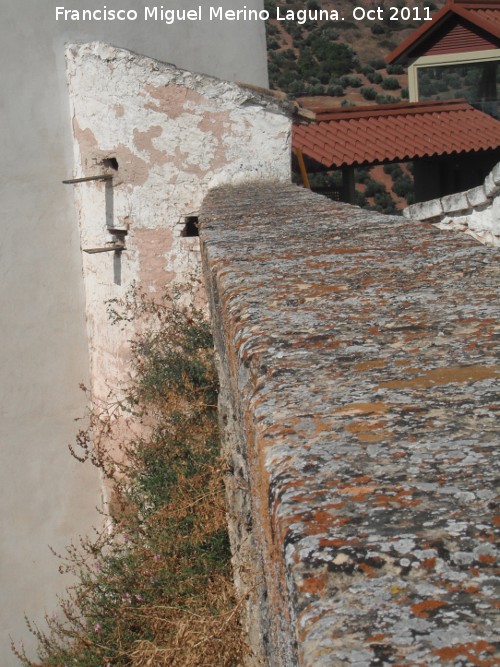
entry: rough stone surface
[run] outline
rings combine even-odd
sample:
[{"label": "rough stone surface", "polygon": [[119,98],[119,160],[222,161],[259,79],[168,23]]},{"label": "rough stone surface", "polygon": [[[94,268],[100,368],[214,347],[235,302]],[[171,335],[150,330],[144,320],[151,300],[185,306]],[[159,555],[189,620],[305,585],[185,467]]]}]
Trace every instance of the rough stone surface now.
[{"label": "rough stone surface", "polygon": [[206,197],[202,211],[202,252],[219,356],[228,452],[233,475],[229,485],[230,498],[237,488],[243,520],[232,514],[235,555],[255,554],[241,580],[253,585],[254,616],[260,617],[260,650],[266,665],[311,667],[387,665],[498,665],[497,556],[495,541],[500,521],[495,489],[499,397],[498,254],[465,236],[331,202],[292,185],[259,184],[216,189]]},{"label": "rough stone surface", "polygon": [[438,217],[443,213],[443,209],[441,199],[435,199],[424,202],[420,202],[412,205],[404,210],[408,211],[408,217],[420,220],[429,220]]},{"label": "rough stone surface", "polygon": [[456,193],[441,198],[441,202],[444,213],[451,213],[459,211],[468,208],[469,204],[466,193]]},{"label": "rough stone surface", "polygon": [[489,200],[486,194],[485,189],[483,185],[470,189],[467,193],[467,198],[470,206],[475,207],[482,206],[487,204]]},{"label": "rough stone surface", "polygon": [[[437,199],[412,205],[404,209],[403,214],[406,219],[432,222],[439,228],[445,230],[452,230],[466,233],[482,243],[493,246],[500,246],[500,220],[499,216],[500,198],[500,162],[492,170],[487,176],[483,185],[464,192],[450,195]],[[443,212],[436,216],[440,206]]]},{"label": "rough stone surface", "polygon": [[491,171],[486,178],[484,182],[484,187],[485,193],[488,198],[491,198],[497,194],[500,190],[500,183],[496,183],[495,175],[493,171]]}]

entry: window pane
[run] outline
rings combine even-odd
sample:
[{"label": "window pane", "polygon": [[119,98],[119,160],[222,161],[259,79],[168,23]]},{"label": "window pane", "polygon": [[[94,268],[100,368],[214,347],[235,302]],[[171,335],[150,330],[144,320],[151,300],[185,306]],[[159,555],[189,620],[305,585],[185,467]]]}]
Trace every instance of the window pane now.
[{"label": "window pane", "polygon": [[417,75],[419,100],[441,100],[461,98],[467,99],[470,103],[495,117],[499,117],[498,97],[497,91],[500,87],[500,68],[497,61],[484,62],[455,65],[446,65],[417,68]]}]

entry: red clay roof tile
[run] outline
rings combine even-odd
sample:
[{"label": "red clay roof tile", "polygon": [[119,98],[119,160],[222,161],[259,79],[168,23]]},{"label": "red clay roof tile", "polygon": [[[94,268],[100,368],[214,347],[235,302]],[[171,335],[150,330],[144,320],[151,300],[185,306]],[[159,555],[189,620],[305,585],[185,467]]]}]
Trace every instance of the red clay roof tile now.
[{"label": "red clay roof tile", "polygon": [[409,56],[440,27],[445,25],[455,18],[465,19],[466,24],[471,24],[493,38],[494,41],[500,39],[500,0],[451,0],[446,4],[433,16],[431,21],[426,21],[386,57],[387,63],[393,63]]},{"label": "red clay roof tile", "polygon": [[311,108],[316,112],[316,120],[309,122],[294,122],[292,146],[295,153],[299,148],[305,156],[328,168],[387,162],[500,148],[500,121],[476,109],[463,100],[441,102],[427,102],[361,107],[322,109]]}]

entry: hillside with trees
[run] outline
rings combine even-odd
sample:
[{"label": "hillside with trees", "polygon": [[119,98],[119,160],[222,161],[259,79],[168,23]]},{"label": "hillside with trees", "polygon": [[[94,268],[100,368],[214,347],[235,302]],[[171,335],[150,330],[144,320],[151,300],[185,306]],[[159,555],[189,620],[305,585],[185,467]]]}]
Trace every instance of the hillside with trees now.
[{"label": "hillside with trees", "polygon": [[[387,65],[385,58],[395,47],[423,23],[424,16],[432,15],[443,4],[444,0],[382,0],[378,3],[371,0],[309,0],[303,3],[292,0],[265,0],[265,5],[274,18],[278,6],[283,17],[290,8],[296,17],[300,10],[307,10],[307,21],[271,19],[266,23],[270,87],[285,92],[290,98],[310,102],[312,97],[327,96],[329,105],[340,106],[386,104],[402,102],[408,100],[407,74],[402,65]],[[387,213],[395,212],[412,202],[411,165],[387,165],[370,169],[356,169],[357,203]],[[354,19],[352,10],[356,7],[366,10],[381,9],[382,20]],[[344,20],[309,20],[319,15],[319,10],[337,11]],[[335,185],[338,175],[315,177],[315,185]]]}]

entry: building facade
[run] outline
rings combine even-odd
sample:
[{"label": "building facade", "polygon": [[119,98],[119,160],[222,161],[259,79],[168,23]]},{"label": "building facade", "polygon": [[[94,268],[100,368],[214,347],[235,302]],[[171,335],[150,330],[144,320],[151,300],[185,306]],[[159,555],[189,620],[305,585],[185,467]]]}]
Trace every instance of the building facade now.
[{"label": "building facade", "polygon": [[431,23],[426,23],[393,51],[388,58],[390,63],[401,62],[408,66],[409,89],[410,101],[444,100],[464,98],[475,107],[499,119],[500,59],[500,3],[496,0],[449,0],[434,17]]}]

